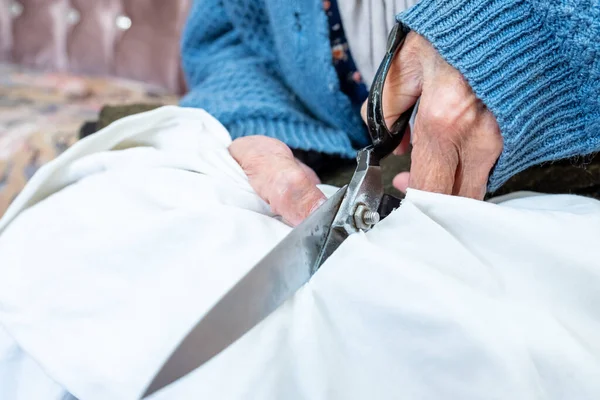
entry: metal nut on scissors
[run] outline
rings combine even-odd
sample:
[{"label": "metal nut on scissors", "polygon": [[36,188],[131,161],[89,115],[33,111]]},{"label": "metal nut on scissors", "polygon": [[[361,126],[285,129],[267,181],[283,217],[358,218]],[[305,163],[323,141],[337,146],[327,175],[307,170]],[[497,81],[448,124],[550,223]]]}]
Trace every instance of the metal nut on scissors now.
[{"label": "metal nut on scissors", "polygon": [[354,215],[354,221],[357,228],[363,230],[368,230],[372,228],[376,224],[380,221],[380,216],[378,212],[370,210],[367,206],[363,204],[359,204],[356,208]]}]

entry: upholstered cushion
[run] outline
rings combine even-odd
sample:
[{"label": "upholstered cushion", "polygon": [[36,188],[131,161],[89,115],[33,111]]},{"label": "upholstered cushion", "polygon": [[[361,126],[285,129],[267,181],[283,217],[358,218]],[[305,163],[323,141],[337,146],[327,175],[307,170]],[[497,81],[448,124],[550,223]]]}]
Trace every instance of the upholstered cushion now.
[{"label": "upholstered cushion", "polygon": [[179,58],[179,37],[191,0],[0,0],[0,61],[10,62],[40,69],[88,74],[113,75],[152,83],[168,89],[174,93],[183,93],[184,87]]}]

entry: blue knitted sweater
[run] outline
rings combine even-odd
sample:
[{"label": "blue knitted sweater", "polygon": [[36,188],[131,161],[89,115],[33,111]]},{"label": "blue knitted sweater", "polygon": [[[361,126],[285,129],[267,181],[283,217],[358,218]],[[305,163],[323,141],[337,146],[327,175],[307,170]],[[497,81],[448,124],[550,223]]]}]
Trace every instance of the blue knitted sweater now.
[{"label": "blue knitted sweater", "polygon": [[[445,59],[465,76],[476,94],[496,116],[504,139],[504,148],[490,178],[489,190],[496,189],[511,176],[533,164],[600,151],[600,3],[595,0],[423,0],[419,4],[397,17],[431,42]],[[183,65],[190,91],[181,101],[181,105],[204,108],[222,122],[234,137],[258,134],[279,138],[293,148],[354,157],[358,148],[369,143],[363,123],[348,99],[339,89],[339,83],[332,61],[327,20],[320,0],[196,0],[183,35],[182,46]]]}]

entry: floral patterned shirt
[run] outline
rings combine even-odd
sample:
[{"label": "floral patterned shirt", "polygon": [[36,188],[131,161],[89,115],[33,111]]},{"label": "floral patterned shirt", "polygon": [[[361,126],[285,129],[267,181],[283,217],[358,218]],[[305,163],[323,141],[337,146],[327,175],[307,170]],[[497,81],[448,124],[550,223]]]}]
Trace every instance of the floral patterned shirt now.
[{"label": "floral patterned shirt", "polygon": [[368,96],[368,90],[357,67],[352,57],[342,24],[341,18],[336,0],[324,0],[324,9],[328,18],[330,30],[330,41],[332,49],[332,58],[340,83],[340,88],[350,99],[355,106],[360,107]]}]

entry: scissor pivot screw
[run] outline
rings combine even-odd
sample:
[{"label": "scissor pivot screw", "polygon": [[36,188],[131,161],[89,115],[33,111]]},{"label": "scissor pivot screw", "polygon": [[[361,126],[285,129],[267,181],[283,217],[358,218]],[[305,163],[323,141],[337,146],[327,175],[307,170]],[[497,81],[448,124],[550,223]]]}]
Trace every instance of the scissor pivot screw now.
[{"label": "scissor pivot screw", "polygon": [[372,227],[380,221],[380,216],[378,212],[370,210],[367,206],[363,204],[359,204],[356,209],[354,215],[355,224],[358,229],[365,230],[371,229]]}]

